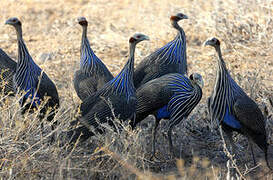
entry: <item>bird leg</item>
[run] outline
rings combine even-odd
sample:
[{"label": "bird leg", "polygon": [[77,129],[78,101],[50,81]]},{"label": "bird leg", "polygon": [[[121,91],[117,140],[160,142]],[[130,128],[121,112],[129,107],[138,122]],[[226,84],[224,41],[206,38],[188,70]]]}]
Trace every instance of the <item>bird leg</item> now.
[{"label": "bird leg", "polygon": [[248,143],[250,147],[252,157],[254,165],[255,167],[257,165],[254,154],[253,149],[253,145],[252,141],[248,138]]},{"label": "bird leg", "polygon": [[225,133],[227,137],[228,138],[225,138],[223,137],[224,142],[226,143],[228,140],[228,143],[231,147],[231,154],[235,154],[237,148],[233,140],[232,135],[232,131],[225,129],[225,127],[221,126],[220,128],[219,126],[220,133],[223,134],[222,131],[222,129]]},{"label": "bird leg", "polygon": [[[50,143],[53,144],[51,143],[55,142],[56,138],[56,132],[53,132],[53,133],[50,138]],[[55,121],[51,126],[51,130],[54,131],[59,124],[58,121]]]},{"label": "bird leg", "polygon": [[172,153],[175,157],[175,152],[173,146],[171,135],[172,135],[172,131],[173,127],[180,123],[180,121],[179,120],[175,120],[171,119],[169,120],[170,122],[168,130],[168,137],[169,143],[170,153]]},{"label": "bird leg", "polygon": [[265,158],[267,166],[272,172],[273,170],[270,165],[268,160],[267,147],[265,151],[264,150],[265,155]]},{"label": "bird leg", "polygon": [[227,138],[228,141],[231,146],[231,150],[232,154],[235,154],[237,146],[236,148],[236,146],[233,140],[232,136],[232,132],[228,132],[230,131],[226,132]]},{"label": "bird leg", "polygon": [[169,145],[170,153],[171,153],[175,156],[174,150],[173,149],[173,145],[171,137],[172,131],[173,126],[170,126],[168,130],[168,135]]},{"label": "bird leg", "polygon": [[44,130],[44,125],[42,121],[40,126],[42,133]]},{"label": "bird leg", "polygon": [[156,118],[155,119],[155,126],[154,126],[152,134],[153,134],[152,141],[153,145],[152,143],[152,155],[151,159],[154,158],[156,158],[155,153],[155,148],[156,136],[157,130],[160,120]]}]

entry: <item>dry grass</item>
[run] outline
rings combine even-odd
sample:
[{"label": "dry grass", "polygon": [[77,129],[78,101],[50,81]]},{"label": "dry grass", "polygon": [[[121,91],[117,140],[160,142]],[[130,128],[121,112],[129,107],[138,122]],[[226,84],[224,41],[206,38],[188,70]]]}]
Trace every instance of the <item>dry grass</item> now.
[{"label": "dry grass", "polygon": [[[188,119],[176,128],[174,132],[174,143],[178,153],[184,160],[174,158],[169,155],[167,141],[162,132],[165,122],[161,123],[157,142],[158,156],[162,162],[149,161],[151,149],[151,129],[153,122],[151,116],[141,123],[140,128],[133,132],[125,123],[123,132],[116,133],[109,130],[106,135],[92,138],[85,143],[71,147],[65,146],[61,148],[57,144],[48,144],[48,137],[52,134],[48,122],[46,128],[42,133],[36,114],[21,116],[16,98],[6,98],[1,95],[0,120],[0,176],[4,179],[46,179],[102,179],[106,178],[117,179],[201,179],[252,178],[269,179],[273,178],[264,164],[262,152],[256,147],[256,154],[260,162],[258,167],[251,169],[252,163],[245,138],[239,135],[234,137],[239,148],[238,157],[233,158],[236,162],[236,169],[233,162],[228,161],[219,132],[214,130],[207,118],[205,102],[213,87],[215,77],[216,61],[214,49],[202,47],[202,43],[209,37],[216,36],[222,41],[222,49],[225,61],[234,78],[259,105],[263,109],[267,108],[267,126],[269,138],[269,143],[273,143],[272,95],[273,89],[273,40],[272,36],[273,22],[272,16],[273,10],[273,4],[271,0],[257,1],[253,0],[241,1],[230,0],[220,1],[207,0],[161,1],[144,0],[134,1],[118,0],[114,1],[104,0],[89,1],[85,0],[78,1],[74,0],[57,1],[49,0],[29,0],[25,1],[12,0],[1,2],[0,16],[0,38],[1,48],[16,60],[17,48],[15,30],[3,24],[7,18],[15,16],[22,20],[24,38],[33,58],[45,71],[57,85],[61,103],[61,109],[55,118],[62,123],[55,132],[60,133],[76,115],[76,107],[80,102],[72,86],[72,79],[74,71],[79,67],[79,53],[81,28],[76,22],[77,16],[85,16],[89,21],[88,36],[94,51],[105,63],[114,74],[120,71],[127,59],[128,53],[128,38],[137,31],[150,36],[151,42],[145,42],[138,46],[136,53],[136,63],[156,48],[161,46],[173,38],[176,32],[171,28],[168,17],[176,12],[183,12],[191,18],[180,23],[183,27],[187,36],[187,54],[190,73],[195,72],[201,73],[205,81],[204,94],[201,102]],[[271,145],[269,156],[273,157]]]}]

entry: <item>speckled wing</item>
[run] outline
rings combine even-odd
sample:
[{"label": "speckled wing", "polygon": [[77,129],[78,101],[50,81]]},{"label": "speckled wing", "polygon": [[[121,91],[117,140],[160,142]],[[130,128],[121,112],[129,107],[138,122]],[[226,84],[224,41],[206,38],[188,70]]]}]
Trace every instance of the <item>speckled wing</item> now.
[{"label": "speckled wing", "polygon": [[[39,85],[39,88],[36,97],[38,97],[42,100],[46,100],[45,99],[46,96],[48,98],[47,102],[43,107],[40,112],[41,113],[39,117],[44,118],[44,116],[50,108],[51,109],[47,117],[48,122],[49,121],[53,120],[54,117],[57,111],[56,110],[58,107],[59,109],[59,98],[56,86],[55,85],[52,80],[48,77],[46,73],[43,72],[41,81],[39,77],[40,82],[37,83],[37,86]],[[35,87],[35,89],[38,88],[38,87]],[[30,104],[29,105],[30,107]]]},{"label": "speckled wing", "polygon": [[45,72],[43,72],[40,84],[39,83],[39,88],[38,93],[40,97],[48,96],[57,103],[59,103],[59,98],[56,86],[55,85],[51,79],[49,78]]},{"label": "speckled wing", "polygon": [[244,96],[237,99],[234,104],[233,107],[234,114],[238,121],[243,124],[246,128],[253,131],[254,132],[262,134],[265,134],[265,124],[263,115],[261,111],[255,102],[247,96]]},{"label": "speckled wing", "polygon": [[83,72],[81,70],[77,70],[74,75],[73,83],[77,94],[82,101],[92,94],[93,93],[97,91],[97,80],[93,78],[88,76]]},{"label": "speckled wing", "polygon": [[77,94],[82,101],[88,97],[93,95],[93,94],[99,90],[108,82],[113,79],[113,77],[111,73],[106,69],[101,69],[103,68],[99,69],[95,72],[88,74],[85,73],[81,70],[76,71],[74,75],[73,83]]},{"label": "speckled wing", "polygon": [[169,82],[165,77],[161,77],[150,81],[138,88],[136,92],[137,99],[136,118],[135,124],[136,124],[148,116],[148,115],[157,110],[168,104],[169,100],[170,99],[172,95],[172,91],[168,88],[168,84]]},{"label": "speckled wing", "polygon": [[87,127],[92,130],[92,128],[90,127],[96,128],[99,126],[98,122],[102,124],[103,123],[108,123],[109,125],[113,125],[113,123],[107,118],[113,118],[113,112],[115,116],[116,117],[121,120],[126,120],[131,118],[134,116],[136,105],[136,98],[131,98],[128,102],[126,97],[120,96],[115,96],[105,97],[107,98],[97,96],[91,99],[92,103],[85,103],[81,108],[81,109],[86,108],[82,115],[83,116],[79,119],[81,123]]},{"label": "speckled wing", "polygon": [[[0,48],[0,84],[1,82],[0,86],[2,87],[2,83],[4,79],[5,83],[4,88],[4,94],[12,93],[10,95],[14,94],[13,83],[13,75],[15,74],[17,63],[13,60]],[[2,88],[0,88],[1,92],[2,90]]]},{"label": "speckled wing", "polygon": [[[155,62],[156,57],[157,59],[158,53],[155,52],[151,54],[143,59],[136,67],[134,71],[134,84],[136,88],[140,87],[140,86],[145,83],[142,82],[146,81],[151,80],[151,78],[155,79],[155,78],[159,77],[156,73],[158,72],[157,69]],[[152,76],[154,77],[151,77]]]}]

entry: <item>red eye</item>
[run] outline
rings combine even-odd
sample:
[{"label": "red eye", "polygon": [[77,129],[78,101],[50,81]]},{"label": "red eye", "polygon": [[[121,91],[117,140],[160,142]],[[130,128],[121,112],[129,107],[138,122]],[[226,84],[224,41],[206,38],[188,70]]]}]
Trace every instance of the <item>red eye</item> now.
[{"label": "red eye", "polygon": [[136,36],[137,40],[138,39],[142,37],[139,35]]}]

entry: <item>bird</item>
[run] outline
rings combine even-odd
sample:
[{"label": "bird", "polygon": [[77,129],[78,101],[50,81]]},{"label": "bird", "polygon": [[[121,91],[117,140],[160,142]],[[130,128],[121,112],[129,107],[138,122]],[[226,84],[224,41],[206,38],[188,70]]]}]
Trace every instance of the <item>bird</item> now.
[{"label": "bird", "polygon": [[75,72],[73,80],[74,87],[79,98],[82,100],[86,99],[89,96],[101,88],[108,82],[113,79],[113,76],[102,61],[97,57],[91,48],[87,36],[87,30],[88,22],[85,17],[80,17],[78,18],[78,22],[82,27],[83,31],[82,32],[82,36],[80,52],[80,69]]},{"label": "bird", "polygon": [[[16,17],[12,17],[7,20],[5,24],[13,26],[16,30],[18,47],[18,60],[15,73],[13,77],[13,81],[14,91],[17,93],[23,93],[23,95],[20,99],[20,104],[22,108],[22,115],[26,112],[32,112],[39,107],[42,101],[46,101],[45,105],[41,109],[39,113],[39,118],[42,119],[46,117],[49,122],[53,120],[59,106],[59,98],[57,90],[55,85],[52,81],[47,75],[34,61],[29,53],[22,36],[22,24],[20,20]],[[52,127],[53,130],[56,123],[55,121]],[[41,127],[43,128],[43,123],[41,123]]]},{"label": "bird", "polygon": [[189,78],[185,75],[178,73],[171,73],[152,80],[146,83],[139,87],[136,91],[136,96],[138,101],[136,109],[136,117],[135,122],[131,123],[132,129],[135,129],[136,125],[149,115],[151,114],[155,116],[155,124],[153,129],[152,150],[152,157],[155,157],[155,144],[157,128],[161,119],[168,119],[168,137],[170,153],[171,151],[174,155],[173,146],[171,136],[173,127],[180,123],[184,119],[186,119],[191,112],[199,102],[202,97],[202,88],[204,85],[203,79],[201,75],[197,73],[194,73],[189,76]]},{"label": "bird", "polygon": [[92,95],[88,97],[84,100],[80,106],[81,117],[77,118],[80,123],[80,126],[74,129],[64,132],[66,135],[66,139],[69,139],[69,143],[74,143],[82,133],[82,135],[79,140],[84,141],[94,134],[92,130],[96,129],[99,133],[103,133],[100,124],[107,123],[111,126],[114,126],[113,121],[109,120],[109,118],[114,118],[114,114],[119,119],[123,121],[130,119],[130,120],[134,120],[135,116],[135,110],[137,102],[135,92],[135,88],[133,82],[134,60],[134,54],[136,45],[140,42],[144,40],[149,40],[149,37],[145,35],[140,33],[135,33],[129,40],[129,58],[127,62],[119,74],[110,81],[106,83],[103,87]]},{"label": "bird", "polygon": [[216,122],[220,129],[224,131],[233,150],[235,146],[234,142],[232,138],[232,134],[234,131],[247,137],[251,150],[254,165],[256,165],[255,157],[253,151],[253,147],[252,142],[258,145],[259,148],[264,152],[267,165],[270,168],[267,157],[267,152],[269,144],[268,145],[267,141],[264,116],[258,106],[244,91],[235,81],[231,76],[225,64],[224,60],[222,56],[220,45],[220,41],[215,37],[210,39],[205,42],[205,46],[210,46],[214,47],[217,53],[218,57],[218,61],[217,74],[215,83],[213,91],[211,95],[208,100],[208,106],[209,112],[213,122]]},{"label": "bird", "polygon": [[5,95],[14,96],[13,81],[13,75],[15,74],[16,70],[17,63],[12,59],[0,48],[0,92],[3,92],[4,94]]},{"label": "bird", "polygon": [[136,89],[147,82],[151,80],[159,77],[169,73],[176,73],[187,74],[187,68],[186,45],[186,36],[184,30],[179,26],[178,22],[183,19],[188,19],[187,15],[180,13],[170,17],[170,20],[173,28],[175,28],[178,32],[175,38],[164,46],[156,50],[148,56],[143,59],[138,65],[135,69],[134,74],[134,84]]}]

